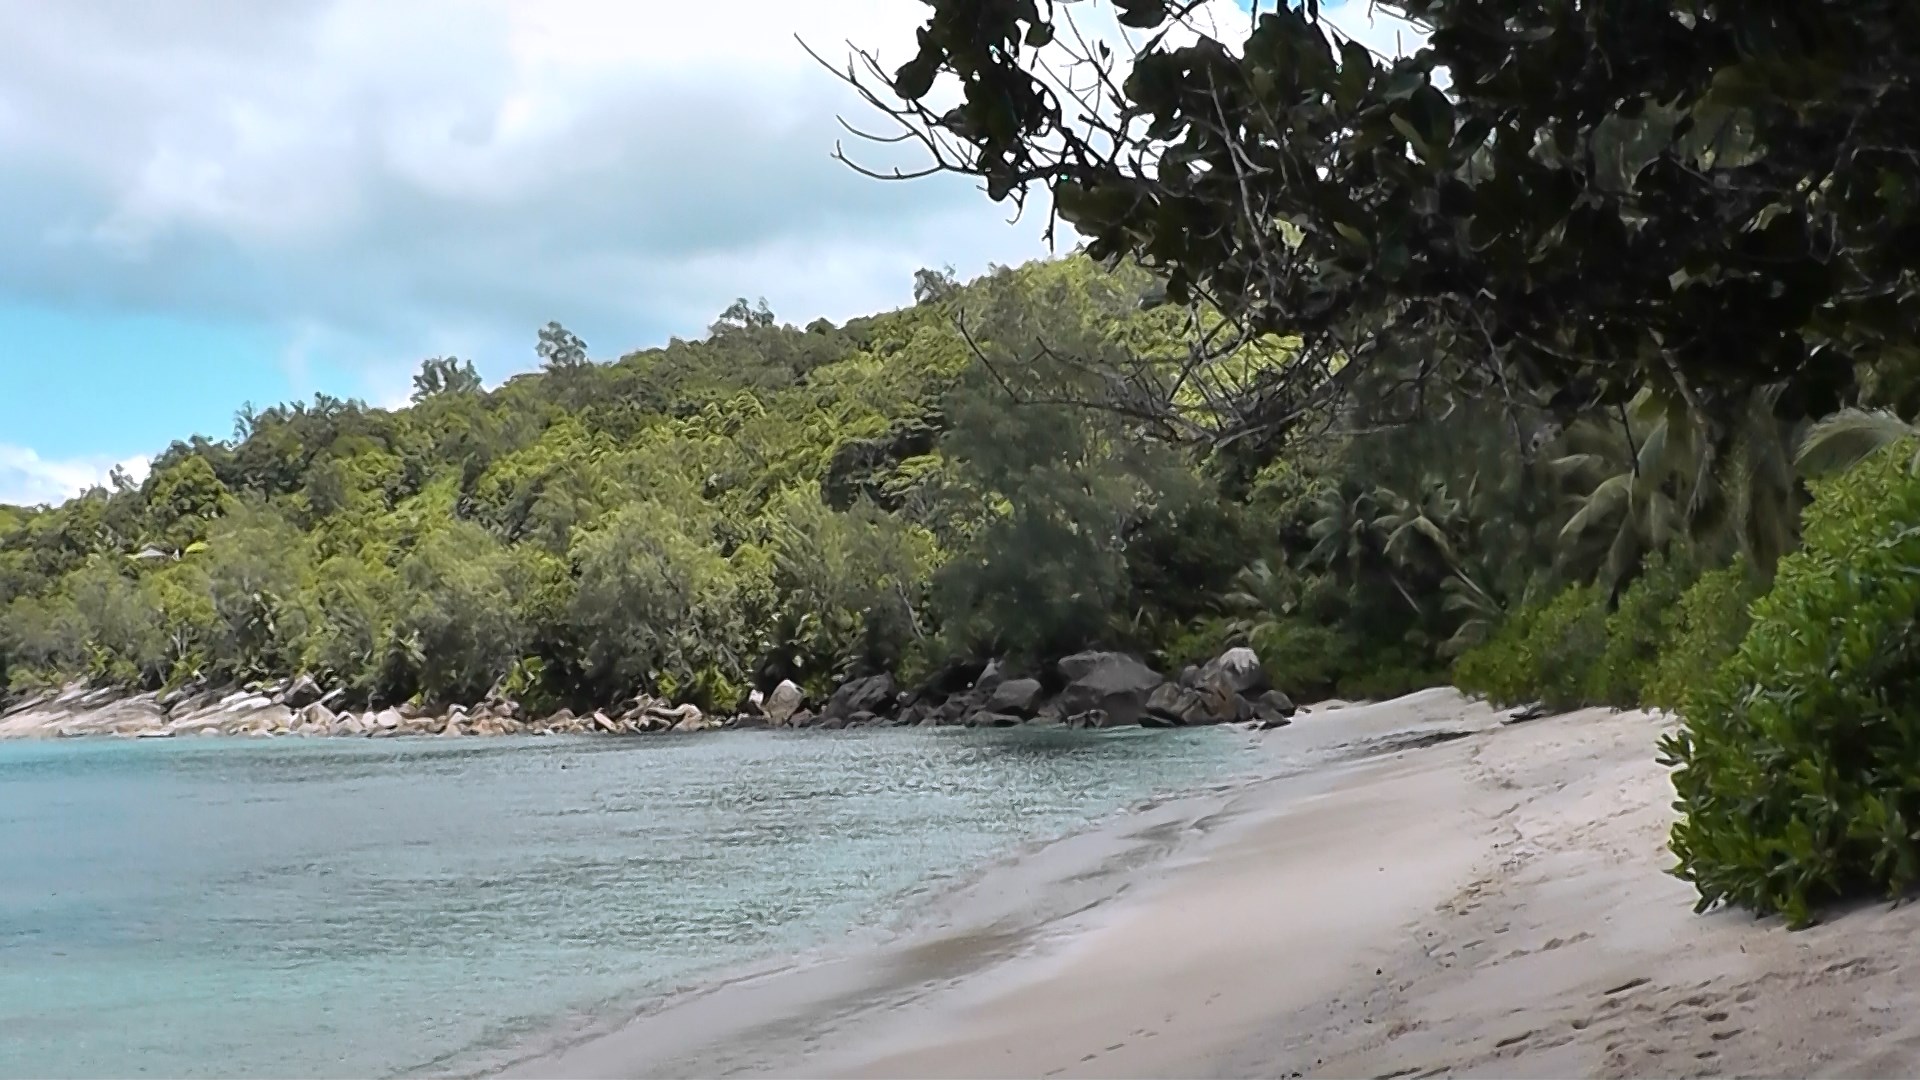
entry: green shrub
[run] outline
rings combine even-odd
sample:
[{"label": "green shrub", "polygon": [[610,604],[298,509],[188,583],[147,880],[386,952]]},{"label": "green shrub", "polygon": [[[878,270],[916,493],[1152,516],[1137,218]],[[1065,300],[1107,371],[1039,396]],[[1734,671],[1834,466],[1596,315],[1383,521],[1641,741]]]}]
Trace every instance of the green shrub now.
[{"label": "green shrub", "polygon": [[1336,687],[1342,673],[1353,665],[1355,647],[1349,636],[1301,617],[1284,617],[1263,623],[1252,631],[1249,642],[1278,688],[1296,700],[1309,701],[1321,698]]},{"label": "green shrub", "polygon": [[1621,595],[1614,611],[1605,618],[1606,643],[1595,672],[1594,690],[1597,702],[1624,709],[1640,707],[1644,694],[1668,648],[1673,613],[1692,577],[1687,559],[1656,555]]},{"label": "green shrub", "polygon": [[1526,605],[1508,617],[1485,643],[1464,653],[1454,665],[1453,680],[1464,691],[1481,696],[1500,707],[1538,701],[1553,709],[1568,709],[1592,703],[1598,698],[1596,682],[1607,641],[1607,616],[1604,592],[1594,585],[1570,586],[1542,603]]},{"label": "green shrub", "polygon": [[1816,904],[1876,887],[1897,895],[1920,880],[1920,681],[1920,480],[1906,468],[1910,446],[1886,453],[1818,488],[1805,518],[1804,548],[1781,561],[1773,590],[1754,603],[1752,625],[1731,658],[1684,701],[1685,727],[1662,741],[1663,762],[1672,765],[1682,816],[1670,833],[1678,876],[1696,885],[1702,910],[1725,901],[1806,924]]},{"label": "green shrub", "polygon": [[1759,580],[1744,558],[1726,567],[1708,572],[1687,588],[1664,614],[1658,657],[1640,692],[1641,704],[1680,713],[1687,693],[1702,684],[1734,653],[1750,624],[1750,607],[1760,593]]}]

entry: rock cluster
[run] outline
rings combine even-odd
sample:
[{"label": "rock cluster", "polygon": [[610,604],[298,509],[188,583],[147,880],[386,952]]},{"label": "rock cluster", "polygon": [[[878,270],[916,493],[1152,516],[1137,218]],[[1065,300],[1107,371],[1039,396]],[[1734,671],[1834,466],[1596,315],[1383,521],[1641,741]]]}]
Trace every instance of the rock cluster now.
[{"label": "rock cluster", "polygon": [[635,735],[748,727],[833,729],[872,725],[1001,727],[1036,722],[1088,727],[1135,725],[1162,727],[1239,723],[1266,728],[1284,726],[1295,710],[1248,649],[1237,648],[1170,681],[1135,657],[1116,652],[1087,652],[1064,658],[1039,677],[1006,677],[998,664],[989,664],[967,687],[956,691],[902,690],[887,673],[849,679],[813,711],[803,689],[785,681],[764,695],[754,691],[731,715],[711,715],[690,704],[675,705],[643,694],[583,716],[566,709],[538,718],[498,689],[479,704],[430,709],[407,705],[357,710],[346,705],[343,690],[328,691],[306,675],[281,684],[226,691],[196,690],[133,695],[75,684],[58,693],[18,702],[0,713],[0,738],[103,735],[163,737],[180,735],[389,737],[592,734]]},{"label": "rock cluster", "polygon": [[[902,691],[884,674],[848,681],[814,715],[801,706],[782,710],[779,725],[825,728],[871,725],[1003,727],[1029,723],[1051,723],[1082,727],[1137,726],[1167,727],[1241,723],[1268,729],[1286,725],[1296,709],[1290,699],[1275,689],[1255,653],[1238,647],[1172,681],[1133,656],[1115,652],[1086,652],[1063,658],[1038,677],[1008,677],[998,664],[989,664],[967,688],[941,696],[927,689]],[[800,690],[788,682],[775,690],[768,700],[801,701]]]}]

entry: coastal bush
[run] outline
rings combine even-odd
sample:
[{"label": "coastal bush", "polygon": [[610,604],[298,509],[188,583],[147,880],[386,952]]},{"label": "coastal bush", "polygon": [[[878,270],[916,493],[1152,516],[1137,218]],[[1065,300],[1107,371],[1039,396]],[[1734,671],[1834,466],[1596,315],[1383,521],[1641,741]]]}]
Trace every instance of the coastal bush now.
[{"label": "coastal bush", "polygon": [[1298,701],[1309,701],[1332,692],[1351,661],[1353,642],[1337,629],[1300,617],[1275,619],[1257,626],[1250,636],[1250,645],[1259,656],[1279,689]]},{"label": "coastal bush", "polygon": [[1682,815],[1670,832],[1678,876],[1695,884],[1701,910],[1725,901],[1804,925],[1821,902],[1874,888],[1897,896],[1920,880],[1920,625],[1920,479],[1907,467],[1913,446],[1905,444],[1817,487],[1804,521],[1804,548],[1781,561],[1773,588],[1753,604],[1751,626],[1731,657],[1684,700],[1684,727],[1662,741],[1663,761],[1671,766]]},{"label": "coastal bush", "polygon": [[1750,607],[1761,591],[1759,580],[1744,557],[1725,567],[1707,572],[1682,592],[1676,602],[1664,612],[1657,659],[1642,688],[1640,704],[1679,713],[1688,693],[1707,680],[1738,647],[1750,624]]},{"label": "coastal bush", "polygon": [[1650,559],[1639,576],[1621,593],[1617,605],[1605,620],[1605,646],[1596,666],[1593,689],[1596,703],[1623,709],[1640,707],[1646,687],[1652,681],[1672,633],[1672,613],[1691,580],[1690,567],[1684,555],[1659,554]]},{"label": "coastal bush", "polygon": [[1569,586],[1544,601],[1524,605],[1506,618],[1485,643],[1462,654],[1453,667],[1454,682],[1464,691],[1481,696],[1501,707],[1538,701],[1552,709],[1569,709],[1592,703],[1598,696],[1597,682],[1607,645],[1607,615],[1604,591],[1595,584]]}]

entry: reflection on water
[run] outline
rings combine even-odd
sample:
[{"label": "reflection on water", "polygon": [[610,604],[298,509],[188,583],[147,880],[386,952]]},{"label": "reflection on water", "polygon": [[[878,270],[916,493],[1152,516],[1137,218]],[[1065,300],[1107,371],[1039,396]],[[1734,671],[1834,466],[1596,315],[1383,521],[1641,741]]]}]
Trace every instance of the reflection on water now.
[{"label": "reflection on water", "polygon": [[1025,841],[1062,832],[1148,795],[1191,786],[1228,769],[1239,743],[1213,732],[1012,731],[884,731],[612,740],[208,740],[0,743],[0,1076],[329,1076],[387,1074],[521,1033],[569,1010],[665,989],[757,955],[819,943],[885,911],[886,901],[934,875],[959,872]]}]

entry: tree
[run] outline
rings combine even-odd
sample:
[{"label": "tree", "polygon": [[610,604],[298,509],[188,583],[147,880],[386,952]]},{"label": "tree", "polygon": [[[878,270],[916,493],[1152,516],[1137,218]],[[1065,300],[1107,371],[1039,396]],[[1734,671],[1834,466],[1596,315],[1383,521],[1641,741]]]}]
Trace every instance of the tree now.
[{"label": "tree", "polygon": [[536,352],[549,373],[565,373],[579,370],[589,365],[586,342],[557,322],[550,322],[539,331]]},{"label": "tree", "polygon": [[913,299],[916,304],[936,303],[950,298],[958,292],[960,287],[954,276],[953,268],[949,265],[941,269],[923,268],[915,271],[913,278]]},{"label": "tree", "polygon": [[229,492],[204,456],[190,454],[169,465],[155,469],[149,476],[145,486],[147,523],[155,538],[177,550],[206,537],[212,522],[224,512],[229,502]]},{"label": "tree", "polygon": [[[464,361],[452,356],[423,359],[420,369],[413,378],[413,390],[409,400],[416,404],[441,394],[465,394],[478,392],[482,387],[482,381],[471,361]],[[584,356],[584,345],[580,352]],[[543,360],[548,354],[542,353]]]},{"label": "tree", "polygon": [[723,311],[709,329],[710,336],[718,337],[734,331],[772,327],[775,323],[775,317],[763,297],[752,305],[743,297],[737,299]]},{"label": "tree", "polygon": [[1410,342],[1423,356],[1412,375],[1522,402],[1544,397],[1564,420],[1591,404],[1623,403],[1647,385],[1688,405],[1712,453],[1745,387],[1780,382],[1788,416],[1819,415],[1837,404],[1859,363],[1903,352],[1920,309],[1920,191],[1912,149],[1920,140],[1920,11],[1881,0],[1780,4],[1746,0],[1512,5],[1473,0],[1387,0],[1430,33],[1427,48],[1388,62],[1331,29],[1312,0],[1261,12],[1238,42],[1189,21],[1196,4],[1114,0],[1112,11],[1147,43],[1131,57],[1073,21],[1094,4],[933,0],[915,55],[894,71],[857,51],[842,75],[884,113],[929,155],[920,175],[947,170],[981,178],[991,198],[1016,201],[1041,188],[1098,259],[1133,257],[1165,276],[1170,302],[1205,301],[1248,334],[1297,334],[1300,357],[1247,386],[1251,425],[1285,426],[1339,394]]}]

